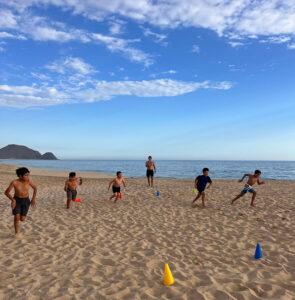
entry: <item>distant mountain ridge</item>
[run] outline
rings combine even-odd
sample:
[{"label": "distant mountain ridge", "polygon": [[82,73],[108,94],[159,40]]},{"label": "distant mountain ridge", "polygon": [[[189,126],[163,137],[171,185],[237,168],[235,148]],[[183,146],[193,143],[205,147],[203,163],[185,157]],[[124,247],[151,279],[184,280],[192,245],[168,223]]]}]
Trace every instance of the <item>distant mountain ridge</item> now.
[{"label": "distant mountain ridge", "polygon": [[43,155],[38,151],[34,150],[22,145],[10,144],[0,149],[0,159],[30,159],[51,160],[57,160],[57,158],[53,153],[49,152],[44,153]]}]

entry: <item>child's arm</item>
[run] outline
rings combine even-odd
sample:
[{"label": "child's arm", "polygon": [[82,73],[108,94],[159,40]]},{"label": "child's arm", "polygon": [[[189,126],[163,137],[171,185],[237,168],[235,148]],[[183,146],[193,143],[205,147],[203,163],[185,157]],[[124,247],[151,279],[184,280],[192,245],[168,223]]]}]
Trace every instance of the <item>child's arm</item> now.
[{"label": "child's arm", "polygon": [[245,179],[245,178],[250,176],[250,174],[244,174],[244,176],[238,181],[241,182]]},{"label": "child's arm", "polygon": [[36,204],[36,199],[37,189],[36,185],[30,181],[30,185],[33,190],[33,194],[31,204],[34,208]]},{"label": "child's arm", "polygon": [[196,177],[195,182],[195,187],[197,187],[198,181],[198,177]]},{"label": "child's arm", "polygon": [[68,180],[65,181],[64,191],[67,191],[68,185]]},{"label": "child's arm", "polygon": [[14,208],[15,208],[16,202],[14,198],[15,197],[12,197],[10,193],[14,187],[14,183],[13,180],[5,191],[4,193],[8,199],[9,198],[11,201],[11,207]]},{"label": "child's arm", "polygon": [[114,183],[115,179],[113,179],[109,184],[108,191],[113,183]]},{"label": "child's arm", "polygon": [[156,166],[154,162],[153,166],[154,164],[154,171],[156,174]]},{"label": "child's arm", "polygon": [[212,181],[210,182],[209,183],[207,187],[207,189],[211,187],[212,183]]},{"label": "child's arm", "polygon": [[264,181],[260,181],[260,179],[257,180],[258,185],[261,185],[266,183]]},{"label": "child's arm", "polygon": [[82,185],[82,181],[83,183],[82,177],[79,177],[79,181],[78,184],[81,185]]},{"label": "child's arm", "polygon": [[124,187],[126,188],[126,183],[124,179],[122,181]]}]

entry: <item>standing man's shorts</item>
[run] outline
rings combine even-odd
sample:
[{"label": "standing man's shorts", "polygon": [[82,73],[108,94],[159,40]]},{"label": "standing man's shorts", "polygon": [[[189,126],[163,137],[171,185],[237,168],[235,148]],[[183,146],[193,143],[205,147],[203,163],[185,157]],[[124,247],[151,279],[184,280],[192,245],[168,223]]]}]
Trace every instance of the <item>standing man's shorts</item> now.
[{"label": "standing man's shorts", "polygon": [[154,175],[154,170],[147,170],[146,172],[146,176],[149,177],[153,177]]},{"label": "standing man's shorts", "polygon": [[67,199],[70,200],[75,200],[77,195],[77,190],[75,190],[67,189]]},{"label": "standing man's shorts", "polygon": [[20,214],[22,216],[26,216],[28,212],[31,202],[29,198],[24,198],[14,197],[14,198],[16,202],[16,207],[12,210],[12,214],[15,215]]}]

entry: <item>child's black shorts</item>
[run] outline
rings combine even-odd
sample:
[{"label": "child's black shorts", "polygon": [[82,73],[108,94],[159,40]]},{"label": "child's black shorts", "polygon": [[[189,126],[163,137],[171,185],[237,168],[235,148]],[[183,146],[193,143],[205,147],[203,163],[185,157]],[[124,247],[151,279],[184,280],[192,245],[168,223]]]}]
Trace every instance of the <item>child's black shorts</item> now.
[{"label": "child's black shorts", "polygon": [[14,197],[14,198],[16,202],[16,207],[12,210],[12,214],[15,215],[20,214],[22,216],[26,216],[28,212],[31,202],[29,198],[24,198]]},{"label": "child's black shorts", "polygon": [[113,193],[120,193],[120,187],[117,187],[113,186],[112,189]]}]

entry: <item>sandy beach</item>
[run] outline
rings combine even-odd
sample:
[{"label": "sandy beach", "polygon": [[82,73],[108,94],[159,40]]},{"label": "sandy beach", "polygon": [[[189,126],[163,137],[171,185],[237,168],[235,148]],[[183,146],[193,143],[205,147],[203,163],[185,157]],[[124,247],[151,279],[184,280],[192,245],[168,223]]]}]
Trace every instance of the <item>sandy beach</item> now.
[{"label": "sandy beach", "polygon": [[[3,193],[10,181],[15,178],[13,166],[0,165],[0,209],[1,213],[0,228],[0,299],[131,299],[209,299],[295,299],[295,241],[294,237],[295,221],[295,181],[267,181],[265,185],[257,187],[257,207],[250,208],[250,194],[230,206],[230,199],[242,190],[242,184],[232,180],[215,180],[208,194],[207,208],[191,208],[193,180],[156,179],[156,188],[148,188],[145,179],[128,179],[124,199],[115,203],[108,200],[110,194],[107,190],[110,175],[94,173],[77,173],[85,179],[77,194],[82,198],[82,204],[75,203],[69,211],[65,207],[66,197],[63,188],[67,173],[31,169],[31,179],[38,185],[37,207],[29,211],[27,220],[21,227],[21,235],[15,239],[10,204]],[[168,288],[162,284],[164,262],[169,262],[176,283]],[[261,243],[264,257],[260,260],[252,259],[257,241]],[[160,190],[160,197],[155,196],[156,190]]]}]

